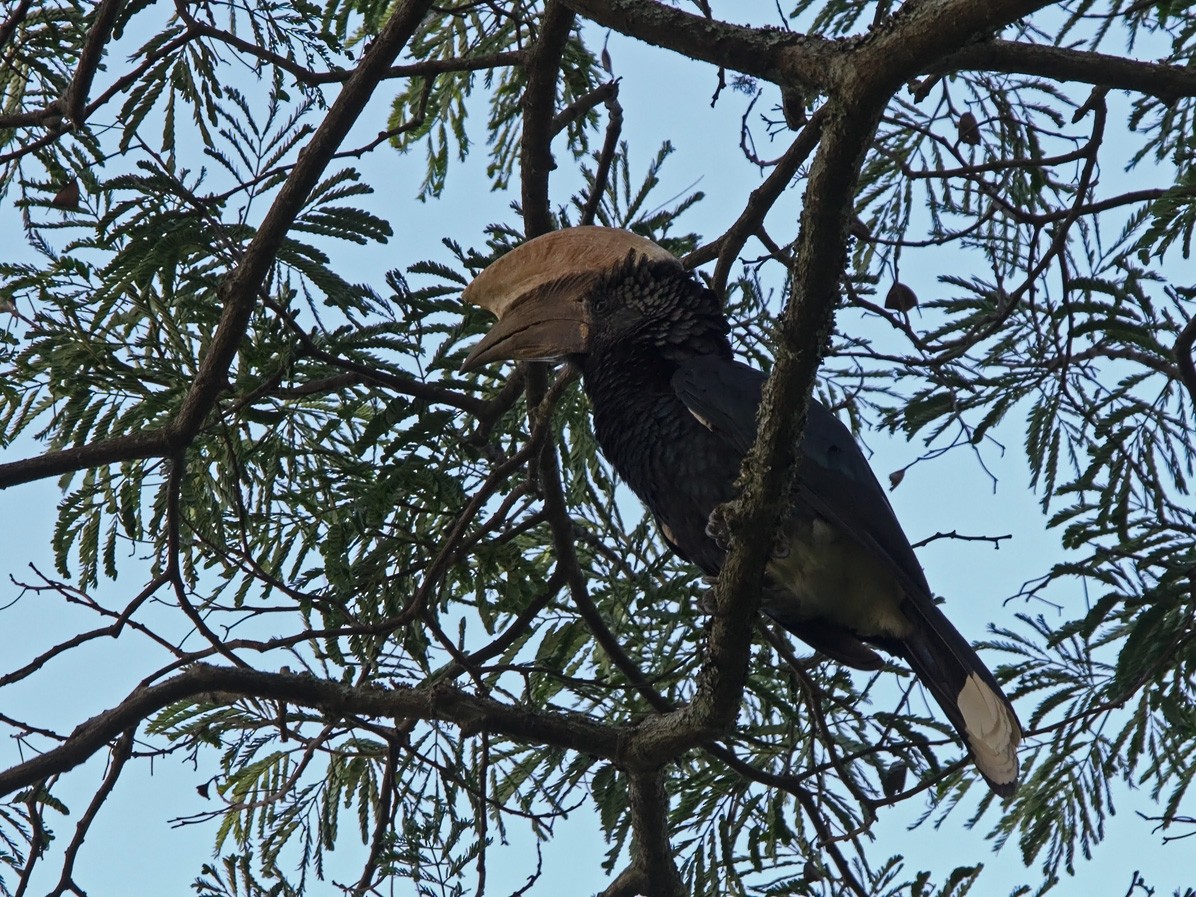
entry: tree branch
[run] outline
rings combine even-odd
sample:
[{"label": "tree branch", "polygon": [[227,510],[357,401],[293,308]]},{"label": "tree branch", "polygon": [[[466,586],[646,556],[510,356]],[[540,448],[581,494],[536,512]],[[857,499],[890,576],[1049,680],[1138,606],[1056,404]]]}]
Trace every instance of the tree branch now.
[{"label": "tree branch", "polygon": [[827,39],[779,30],[749,28],[696,15],[656,2],[645,0],[563,0],[570,8],[599,24],[653,45],[674,51],[693,59],[703,61],[779,84],[792,84],[821,93],[828,87],[832,63],[844,53],[838,44]]},{"label": "tree branch", "polygon": [[165,682],[136,688],[121,704],[80,724],[61,745],[0,773],[0,795],[5,795],[82,764],[113,739],[175,702],[199,698],[214,704],[249,698],[272,700],[316,709],[330,717],[354,716],[437,720],[458,725],[466,737],[485,730],[538,744],[551,745],[619,762],[627,730],[574,713],[540,711],[476,696],[446,684],[388,690],[370,686],[352,686],[311,676],[197,664]]},{"label": "tree branch", "polygon": [[613,79],[600,85],[577,99],[567,107],[554,116],[552,122],[552,134],[555,136],[586,115],[600,104],[617,97],[619,83],[619,79]]},{"label": "tree branch", "polygon": [[824,117],[824,107],[816,111],[778,162],[766,180],[751,193],[747,204],[735,222],[714,244],[718,259],[712,279],[712,287],[719,296],[724,294],[732,265],[739,255],[749,236],[759,230],[771,208],[791,183],[798,170],[818,144]]},{"label": "tree branch", "polygon": [[617,95],[617,82],[613,82],[616,88],[604,102],[608,111],[608,121],[603,146],[596,163],[594,178],[579,223],[583,225],[591,225],[594,221],[603,196],[606,190],[622,130],[623,118],[623,111]]},{"label": "tree branch", "polygon": [[75,73],[64,97],[64,113],[76,128],[85,116],[85,106],[95,74],[102,60],[105,47],[111,35],[116,16],[123,4],[123,0],[102,0],[96,7],[93,21],[83,46]]},{"label": "tree branch", "polygon": [[[187,13],[186,4],[177,4],[180,15],[195,34],[219,41],[243,53],[288,73],[300,84],[311,86],[343,82],[352,77],[353,69],[335,69],[327,71],[316,71],[305,67],[291,59],[208,23],[199,21]],[[470,57],[425,60],[410,64],[390,66],[383,77],[389,79],[419,76],[428,77],[446,73],[486,70],[521,64],[525,55],[519,51],[493,53]]]},{"label": "tree branch", "polygon": [[118,737],[113,746],[108,771],[76,827],[76,831],[66,850],[62,865],[62,870],[58,884],[46,897],[60,897],[67,892],[82,893],[73,880],[74,865],[79,851],[93,822],[114,788],[128,760],[131,756],[135,735],[135,728],[130,728]]},{"label": "tree branch", "polygon": [[1192,67],[1140,61],[1096,52],[999,40],[992,40],[974,44],[947,56],[925,69],[928,74],[973,70],[1032,75],[1133,91],[1156,97],[1166,103],[1185,97],[1196,96],[1196,71]]},{"label": "tree branch", "polygon": [[675,862],[675,854],[670,843],[668,818],[669,800],[664,787],[663,768],[627,771],[628,805],[632,831],[632,839],[630,851],[633,868],[642,871],[644,893],[657,897],[684,897],[686,892]]},{"label": "tree branch", "polygon": [[1196,317],[1192,317],[1185,326],[1176,341],[1174,351],[1179,369],[1180,376],[1192,400],[1196,404],[1196,362],[1193,358],[1193,346],[1196,341]]},{"label": "tree branch", "polygon": [[555,226],[551,212],[548,184],[550,171],[556,166],[551,151],[557,84],[562,53],[574,22],[574,15],[558,0],[548,0],[537,40],[529,55],[527,70],[527,85],[522,102],[523,116],[523,132],[521,145],[522,205],[525,222],[525,236],[530,239],[551,231]]},{"label": "tree branch", "polygon": [[21,0],[0,26],[0,50],[7,44],[16,30],[25,19],[32,4],[32,0]]}]

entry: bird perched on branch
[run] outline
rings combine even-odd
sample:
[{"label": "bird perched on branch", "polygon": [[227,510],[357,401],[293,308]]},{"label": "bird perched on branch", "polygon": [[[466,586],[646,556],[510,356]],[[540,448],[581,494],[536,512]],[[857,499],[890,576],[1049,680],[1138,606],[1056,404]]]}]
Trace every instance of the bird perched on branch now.
[{"label": "bird perched on branch", "polygon": [[[726,319],[716,296],[687,272],[675,256],[646,238],[615,228],[577,227],[533,239],[489,265],[464,291],[463,298],[494,313],[499,319],[465,361],[464,371],[498,360],[567,359],[581,370],[599,444],[612,465],[653,514],[672,551],[714,577],[727,551],[727,537],[716,509],[733,498],[742,459],[756,438],[756,415],[766,375],[733,359]],[[1021,729],[1012,706],[985,665],[935,604],[922,570],[884,492],[849,431],[827,408],[812,400],[801,445],[790,514],[780,523],[767,569],[763,612],[815,649],[851,667],[873,671],[883,665],[874,647],[905,660],[942,708],[993,791],[1006,797],[1016,789]]]}]

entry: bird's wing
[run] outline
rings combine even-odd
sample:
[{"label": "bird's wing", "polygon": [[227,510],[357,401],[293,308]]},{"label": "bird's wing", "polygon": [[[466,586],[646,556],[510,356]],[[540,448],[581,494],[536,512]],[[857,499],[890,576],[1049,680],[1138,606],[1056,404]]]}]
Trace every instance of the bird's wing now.
[{"label": "bird's wing", "polygon": [[[886,496],[848,428],[817,400],[811,400],[801,448],[801,461],[797,474],[797,493],[815,513],[866,548],[889,567],[903,585],[908,598],[934,606],[923,572]],[[682,363],[672,379],[673,389],[695,417],[742,453],[746,453],[756,439],[756,416],[766,375],[746,364],[703,355]]]},{"label": "bird's wing", "polygon": [[[901,608],[913,627],[897,639],[881,633],[858,633],[869,642],[905,657],[961,734],[983,775],[999,795],[1012,794],[1019,774],[1016,750],[1022,733],[1014,709],[981,659],[935,604],[922,571],[881,486],[847,428],[822,404],[811,400],[795,487],[797,500],[837,530],[852,539],[890,570],[904,592]],[[741,453],[746,453],[756,438],[756,416],[766,375],[743,364],[703,356],[682,364],[671,381],[678,396],[697,419]],[[866,649],[823,621],[781,621],[782,625],[843,662],[868,669]]]}]

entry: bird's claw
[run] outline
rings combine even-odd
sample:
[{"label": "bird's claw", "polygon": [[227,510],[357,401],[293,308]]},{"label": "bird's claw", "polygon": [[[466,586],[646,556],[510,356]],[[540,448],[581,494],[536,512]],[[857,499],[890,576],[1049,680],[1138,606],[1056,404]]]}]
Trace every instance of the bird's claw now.
[{"label": "bird's claw", "polygon": [[774,534],[773,543],[770,555],[771,560],[782,560],[786,558],[790,555],[792,548],[789,538],[784,528],[780,528]]},{"label": "bird's claw", "polygon": [[713,539],[717,546],[724,551],[730,550],[730,537],[726,517],[720,505],[714,509],[709,515],[705,529],[706,535]]},{"label": "bird's claw", "polygon": [[[727,520],[721,505],[712,511],[708,518],[704,533],[712,539],[721,550],[729,552],[731,543],[730,534]],[[789,536],[783,527],[775,532],[769,559],[776,560],[783,560],[790,555],[792,548]]]}]

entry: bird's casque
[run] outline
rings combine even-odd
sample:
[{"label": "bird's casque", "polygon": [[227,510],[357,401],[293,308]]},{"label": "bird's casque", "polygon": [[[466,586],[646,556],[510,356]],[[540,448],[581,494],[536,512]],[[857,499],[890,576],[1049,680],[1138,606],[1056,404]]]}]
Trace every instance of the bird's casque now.
[{"label": "bird's casque", "polygon": [[[494,361],[566,358],[581,370],[599,444],[612,465],[654,515],[665,540],[674,552],[712,576],[720,570],[727,547],[716,508],[733,497],[742,459],[754,441],[764,374],[732,358],[728,324],[716,296],[691,276],[671,253],[646,238],[615,228],[577,227],[535,238],[490,264],[466,289],[462,298],[494,313],[498,320],[462,365],[468,371]],[[883,664],[874,647],[904,659],[947,715],[992,790],[1006,797],[1016,789],[1021,729],[1014,710],[990,671],[936,605],[922,570],[884,492],[849,431],[827,408],[812,400],[802,441],[790,516],[781,522],[767,570],[763,612],[822,653],[855,668],[876,669]]]}]

